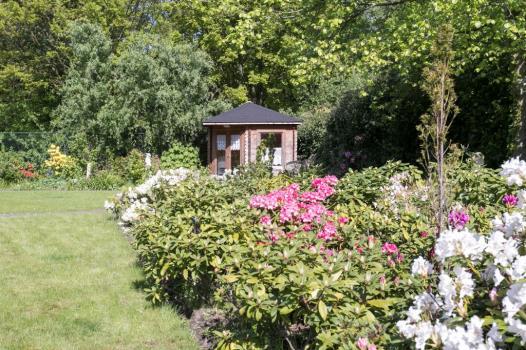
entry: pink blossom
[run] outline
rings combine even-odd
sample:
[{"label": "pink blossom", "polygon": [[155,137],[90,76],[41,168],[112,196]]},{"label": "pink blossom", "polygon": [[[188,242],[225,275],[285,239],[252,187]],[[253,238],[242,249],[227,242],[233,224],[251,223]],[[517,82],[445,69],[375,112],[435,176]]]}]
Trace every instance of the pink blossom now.
[{"label": "pink blossom", "polygon": [[358,348],[361,350],[367,350],[368,340],[369,339],[365,338],[362,337],[358,339],[357,343],[356,343]]},{"label": "pink blossom", "polygon": [[280,237],[279,236],[279,235],[273,232],[269,234],[269,239],[273,242],[274,242],[278,241]]},{"label": "pink blossom", "polygon": [[502,200],[503,204],[507,206],[508,207],[514,207],[517,205],[518,201],[518,197],[512,194],[505,194]]},{"label": "pink blossom", "polygon": [[403,262],[404,258],[404,255],[402,253],[398,253],[397,255],[396,262],[399,263]]},{"label": "pink blossom", "polygon": [[271,220],[270,216],[266,215],[265,215],[260,218],[260,224],[267,226],[271,225]]},{"label": "pink blossom", "polygon": [[383,289],[386,283],[386,279],[384,275],[382,275],[381,277],[380,275],[379,282],[382,288]]},{"label": "pink blossom", "polygon": [[397,244],[385,242],[381,249],[382,253],[390,254],[394,254],[398,252],[398,249],[396,245]]},{"label": "pink blossom", "polygon": [[328,240],[333,239],[336,235],[336,227],[333,222],[327,221],[322,228],[322,230],[317,234],[317,238]]},{"label": "pink blossom", "polygon": [[304,224],[306,225],[303,225],[303,230],[306,231],[312,231],[312,226],[308,224]]},{"label": "pink blossom", "polygon": [[298,203],[294,201],[289,201],[282,206],[280,212],[280,222],[282,223],[291,222],[299,213],[300,209]]},{"label": "pink blossom", "polygon": [[338,222],[341,224],[345,224],[349,222],[349,219],[346,217],[343,216],[338,218]]},{"label": "pink blossom", "polygon": [[425,238],[428,237],[429,233],[426,231],[421,231],[423,232],[419,232],[421,233],[419,234],[421,238]]},{"label": "pink blossom", "polygon": [[448,218],[449,224],[454,228],[458,230],[459,230],[463,229],[470,219],[469,215],[463,210],[453,210],[449,213]]},{"label": "pink blossom", "polygon": [[299,219],[304,223],[320,222],[323,215],[326,215],[327,211],[324,205],[314,203],[300,203],[299,206],[304,211],[300,214]]}]

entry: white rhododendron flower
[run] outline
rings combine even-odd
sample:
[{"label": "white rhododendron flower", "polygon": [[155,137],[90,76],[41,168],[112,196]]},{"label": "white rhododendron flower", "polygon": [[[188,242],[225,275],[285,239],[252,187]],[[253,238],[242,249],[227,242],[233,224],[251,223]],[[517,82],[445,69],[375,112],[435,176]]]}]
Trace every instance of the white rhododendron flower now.
[{"label": "white rhododendron flower", "polygon": [[526,178],[526,162],[518,158],[520,157],[515,157],[505,162],[501,167],[501,173],[500,171],[501,176],[505,177],[509,186],[513,185],[522,186]]},{"label": "white rhododendron flower", "polygon": [[507,291],[506,296],[503,300],[503,312],[506,313],[506,318],[509,322],[515,315],[522,307],[522,306],[526,304],[526,283],[522,282],[521,283],[517,283],[510,286],[509,290]]},{"label": "white rhododendron flower", "polygon": [[522,279],[526,277],[526,256],[519,256],[513,263],[511,267],[512,268],[507,269],[507,272],[513,281],[516,281]]},{"label": "white rhododendron flower", "polygon": [[[124,228],[131,225],[134,222],[140,219],[142,213],[154,211],[150,205],[154,199],[153,190],[165,186],[175,186],[192,175],[195,178],[199,177],[199,173],[185,168],[171,170],[160,170],[154,175],[149,178],[143,183],[133,188],[130,187],[125,193],[120,193],[115,196],[115,200],[122,205],[122,211],[119,224]],[[105,208],[111,211],[115,211],[115,203],[107,202]]]},{"label": "white rhododendron flower", "polygon": [[471,273],[467,272],[467,270],[457,265],[454,269],[455,277],[451,277],[443,272],[440,276],[438,288],[439,294],[444,298],[444,308],[448,315],[451,315],[456,308],[464,308],[464,303],[463,298],[467,296],[473,296],[473,292],[474,282]]},{"label": "white rhododendron flower", "polygon": [[433,265],[421,256],[414,260],[414,261],[412,265],[411,270],[413,276],[417,276],[426,277],[432,273],[433,269]]},{"label": "white rhododendron flower", "polygon": [[508,321],[508,331],[517,335],[521,337],[521,345],[525,345],[526,343],[526,324],[517,319],[512,319]]},{"label": "white rhododendron flower", "polygon": [[526,209],[526,189],[525,191],[524,189],[517,192],[516,195],[518,199],[518,202],[516,207],[519,209]]},{"label": "white rhododendron flower", "polygon": [[447,230],[442,232],[435,245],[435,253],[438,259],[443,262],[446,258],[456,256],[462,256],[476,260],[479,260],[486,246],[485,238],[466,229],[460,231],[456,230]]},{"label": "white rhododendron flower", "polygon": [[[524,217],[526,209],[526,190],[521,190],[516,193],[509,193],[505,196],[519,198],[512,204],[502,201],[507,210],[493,219],[491,232],[475,233],[465,230],[449,230],[442,232],[435,244],[434,250],[438,261],[436,268],[440,270],[437,284],[430,283],[427,287],[431,296],[436,293],[438,297],[429,297],[440,306],[432,312],[425,311],[426,305],[420,295],[416,297],[414,302],[407,312],[407,319],[396,323],[401,335],[413,340],[416,349],[435,348],[449,350],[495,350],[510,344],[518,338],[522,346],[526,345],[526,325],[523,312],[526,311],[526,258],[524,254],[526,223]],[[501,173],[506,179],[509,185],[526,186],[526,162],[515,158],[503,164]],[[411,271],[414,276],[421,277],[425,272],[425,262],[420,256],[413,263]],[[482,319],[488,316],[496,320],[491,326],[483,324]],[[477,305],[472,298],[487,298],[487,302]],[[502,344],[505,340],[510,343]]]},{"label": "white rhododendron flower", "polygon": [[500,231],[494,231],[488,239],[487,244],[485,251],[493,256],[495,264],[500,265],[504,267],[511,265],[509,264],[519,255],[517,248],[519,242],[512,238],[508,239],[504,237],[504,233]]},{"label": "white rhododendron flower", "polygon": [[496,217],[492,222],[494,232],[495,231],[500,231],[504,232],[505,236],[510,237],[522,233],[526,228],[526,223],[522,214],[518,212],[510,213],[505,213],[500,217]]}]

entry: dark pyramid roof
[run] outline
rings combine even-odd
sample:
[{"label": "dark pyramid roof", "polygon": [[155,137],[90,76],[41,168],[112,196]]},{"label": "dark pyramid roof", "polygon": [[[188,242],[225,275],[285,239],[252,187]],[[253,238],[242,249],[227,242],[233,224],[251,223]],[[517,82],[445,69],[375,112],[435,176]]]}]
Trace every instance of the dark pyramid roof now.
[{"label": "dark pyramid roof", "polygon": [[248,102],[235,108],[210,118],[204,121],[203,125],[241,124],[301,124],[300,120],[296,118],[276,112],[272,110],[250,102]]}]

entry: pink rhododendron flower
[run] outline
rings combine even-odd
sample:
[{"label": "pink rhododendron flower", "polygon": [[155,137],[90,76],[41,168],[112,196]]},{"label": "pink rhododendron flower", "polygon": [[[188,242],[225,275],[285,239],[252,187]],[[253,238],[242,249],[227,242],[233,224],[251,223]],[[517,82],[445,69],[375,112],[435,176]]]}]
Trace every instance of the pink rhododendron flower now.
[{"label": "pink rhododendron flower", "polygon": [[426,231],[421,231],[423,232],[419,232],[421,233],[419,234],[421,238],[425,238],[428,237],[429,233]]},{"label": "pink rhododendron flower", "polygon": [[335,238],[336,234],[336,227],[334,223],[329,221],[325,223],[321,231],[317,234],[317,238],[328,240]]},{"label": "pink rhododendron flower", "polygon": [[394,254],[398,252],[398,249],[396,245],[397,244],[385,242],[381,249],[382,253],[390,254]]},{"label": "pink rhododendron flower", "polygon": [[449,224],[454,228],[458,230],[462,230],[469,221],[470,218],[468,214],[463,210],[453,210],[449,213],[448,218]]},{"label": "pink rhododendron flower", "polygon": [[359,338],[356,344],[359,349],[362,350],[367,350],[368,340],[369,339],[365,338],[361,337],[362,338]]},{"label": "pink rhododendron flower", "polygon": [[260,218],[260,224],[267,226],[271,225],[271,220],[270,216],[266,215],[265,215]]},{"label": "pink rhododendron flower", "polygon": [[340,224],[344,224],[349,222],[349,219],[347,217],[341,216],[343,217],[339,217],[338,220],[338,221]]},{"label": "pink rhododendron flower", "polygon": [[281,207],[280,214],[280,221],[281,223],[292,222],[295,217],[299,214],[300,208],[297,202],[293,201],[291,201],[286,203]]},{"label": "pink rhododendron flower", "polygon": [[304,224],[306,225],[303,225],[303,230],[306,231],[312,231],[312,226],[308,224]]},{"label": "pink rhododendron flower", "polygon": [[273,232],[269,234],[269,239],[273,242],[275,242],[279,240],[279,235]]},{"label": "pink rhododendron flower", "polygon": [[503,204],[507,206],[508,207],[514,207],[517,205],[518,201],[518,197],[512,194],[505,194],[502,200]]}]

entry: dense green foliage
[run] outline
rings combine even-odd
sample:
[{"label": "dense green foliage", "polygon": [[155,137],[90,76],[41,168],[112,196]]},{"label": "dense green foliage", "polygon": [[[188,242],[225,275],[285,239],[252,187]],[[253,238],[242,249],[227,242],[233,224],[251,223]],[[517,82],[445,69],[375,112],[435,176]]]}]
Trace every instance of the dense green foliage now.
[{"label": "dense green foliage", "polygon": [[489,165],[496,166],[520,144],[517,140],[525,137],[526,91],[522,84],[526,75],[525,50],[526,30],[523,0],[431,1],[298,1],[183,1],[171,2],[144,0],[133,2],[124,0],[71,2],[65,0],[20,2],[12,0],[0,4],[0,130],[48,130],[53,126],[65,132],[76,156],[83,159],[103,158],[126,154],[134,147],[160,155],[174,139],[200,147],[203,137],[199,121],[224,108],[222,100],[234,105],[250,100],[298,115],[306,121],[300,132],[299,154],[307,158],[312,155],[335,170],[348,160],[341,158],[341,152],[350,151],[357,157],[352,166],[379,165],[389,158],[414,162],[417,155],[415,129],[421,115],[430,105],[421,92],[422,70],[430,63],[429,52],[438,28],[447,23],[453,28],[456,59],[452,64],[460,112],[451,131],[453,141],[483,153]]},{"label": "dense green foliage", "polygon": [[62,91],[63,101],[56,111],[55,128],[68,135],[71,152],[89,158],[110,158],[114,155],[125,155],[134,147],[160,154],[169,147],[172,142],[178,140],[188,143],[201,141],[198,137],[203,135],[201,124],[204,117],[221,110],[224,106],[211,100],[211,82],[209,76],[212,66],[206,54],[187,44],[173,44],[156,36],[140,35],[130,38],[117,54],[111,54],[111,42],[98,27],[88,24],[76,24],[72,32],[72,60],[70,69]]},{"label": "dense green foliage", "polygon": [[[280,222],[279,211],[252,209],[248,204],[254,196],[297,183],[303,192],[309,190],[312,175],[304,174],[293,178],[283,175],[273,177],[246,168],[236,177],[221,181],[203,175],[183,173],[177,182],[165,183],[148,181],[148,187],[141,186],[119,195],[111,208],[125,220],[123,224],[134,238],[134,243],[148,278],[147,295],[154,302],[173,301],[189,314],[196,308],[214,306],[223,310],[229,321],[213,329],[217,347],[227,349],[235,345],[245,348],[303,348],[308,345],[315,348],[353,348],[356,339],[363,336],[378,345],[407,348],[394,326],[411,304],[411,290],[420,283],[409,277],[410,261],[419,256],[428,256],[434,240],[432,227],[433,217],[429,203],[429,189],[418,168],[400,163],[389,163],[382,167],[349,172],[339,180],[334,193],[324,203],[337,217],[349,219],[337,223],[338,239],[321,241],[315,234],[297,225]],[[487,228],[495,213],[502,209],[501,198],[509,189],[496,171],[485,168],[471,161],[450,164],[451,202],[467,207],[472,217],[471,227]],[[385,243],[396,244],[399,253],[391,256],[382,249]],[[276,218],[269,226],[260,222],[265,215]]]},{"label": "dense green foliage", "polygon": [[170,149],[164,152],[161,157],[161,169],[176,169],[181,167],[186,168],[194,168],[198,167],[200,163],[198,150],[195,147],[187,146],[177,141],[172,143]]}]

